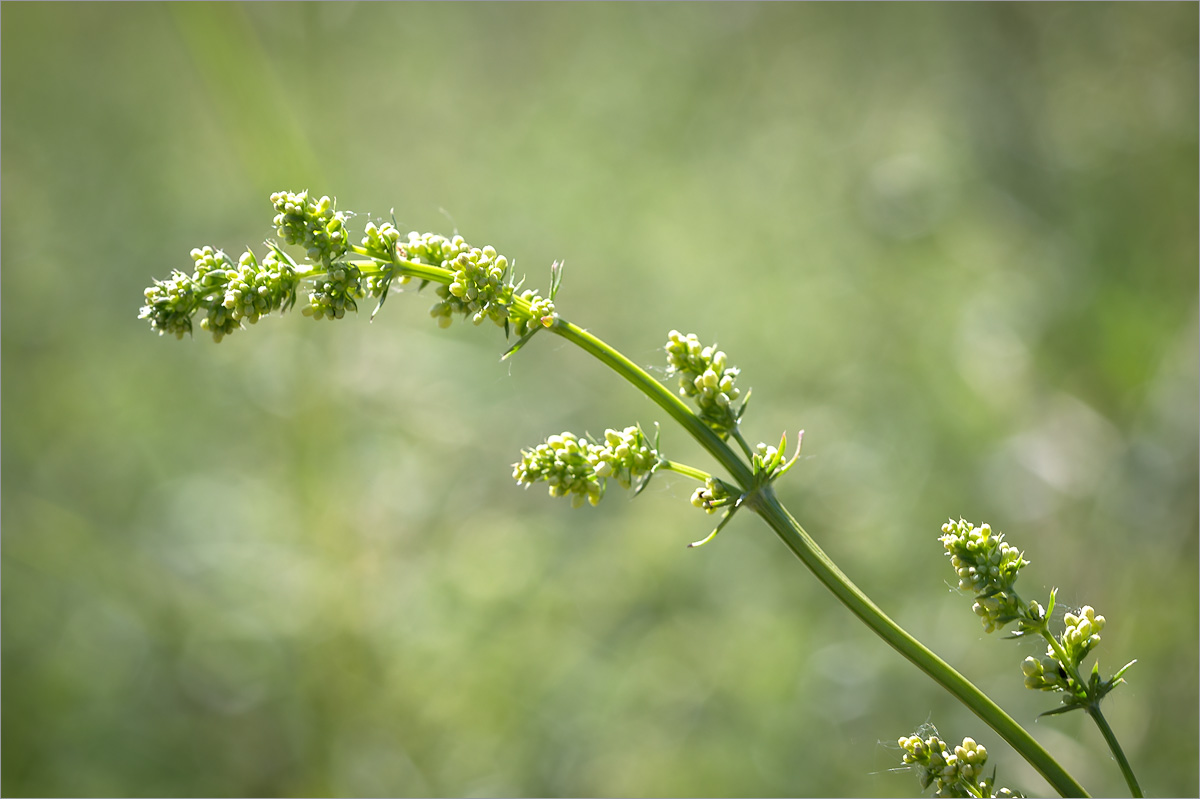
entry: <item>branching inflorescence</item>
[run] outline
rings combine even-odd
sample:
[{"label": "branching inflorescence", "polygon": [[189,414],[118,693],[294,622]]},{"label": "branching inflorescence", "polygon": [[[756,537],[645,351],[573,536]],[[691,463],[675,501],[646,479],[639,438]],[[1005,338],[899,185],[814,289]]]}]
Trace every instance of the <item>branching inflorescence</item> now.
[{"label": "branching inflorescence", "polygon": [[[797,462],[803,430],[790,460],[784,434],[777,445],[748,445],[739,428],[749,395],[735,384],[741,372],[715,344],[703,345],[697,335],[671,330],[665,346],[667,374],[678,379],[677,395],[597,337],[559,317],[554,302],[563,275],[560,262],[553,263],[548,294],[521,288],[511,261],[491,246],[473,247],[461,237],[412,232],[403,237],[393,221],[367,221],[360,243],[353,244],[347,225],[352,215],[338,210],[330,197],[311,198],[307,191],[272,193],[275,232],[285,245],[303,248],[305,256],[297,262],[272,240],[262,261],[249,249],[236,259],[209,245],[192,251],[193,270],[177,271],[147,288],[140,314],[160,336],[192,334],[194,320],[217,341],[273,312],[293,308],[304,288],[303,314],[315,319],[341,319],[367,297],[378,300],[372,318],[394,288],[418,281],[417,292],[433,282],[437,298],[428,312],[442,328],[458,316],[479,324],[488,319],[518,339],[502,356],[507,359],[543,329],[568,340],[610,367],[673,418],[730,474],[725,478],[667,459],[639,425],[608,429],[598,439],[565,431],[523,451],[512,472],[518,486],[546,482],[551,496],[569,497],[575,506],[600,502],[610,479],[637,494],[659,471],[672,471],[699,482],[690,502],[707,513],[724,512],[715,530],[691,547],[710,542],[742,507],[750,507],[839,600],[891,646],[952,693],[1009,742],[1063,795],[1086,796],[1084,789],[1021,726],[965,678],[890,619],[841,572],[775,497],[773,484]],[[1084,708],[1100,727],[1136,797],[1141,795],[1127,762],[1099,709],[1099,701],[1121,681],[1127,666],[1103,681],[1096,666],[1086,682],[1079,674],[1080,662],[1099,642],[1105,619],[1086,606],[1064,616],[1066,628],[1057,638],[1049,632],[1048,619],[1055,606],[1052,591],[1047,609],[1021,599],[1012,586],[1026,559],[1000,535],[960,520],[944,524],[941,540],[957,574],[960,588],[975,593],[974,608],[989,633],[1016,621],[1018,638],[1035,632],[1048,642],[1045,657],[1027,657],[1021,667],[1028,688],[1062,692],[1064,705],[1051,713]],[[1006,788],[994,793],[994,776],[982,773],[988,751],[969,737],[952,749],[925,728],[899,740],[905,766],[918,770],[922,787],[934,786],[940,796],[1010,796]]]},{"label": "branching inflorescence", "polygon": [[936,728],[926,724],[927,728],[914,735],[899,738],[898,744],[903,751],[902,763],[916,770],[922,789],[934,786],[936,797],[1018,797],[1022,795],[1005,788],[995,789],[995,775],[985,775],[988,754],[986,748],[969,737],[963,739],[962,743],[952,747],[938,737]]},{"label": "branching inflorescence", "polygon": [[[994,532],[989,524],[976,526],[962,519],[943,523],[940,540],[958,578],[958,589],[975,594],[973,610],[980,618],[986,632],[991,633],[1015,622],[1018,628],[1010,637],[1016,639],[1038,634],[1047,644],[1044,657],[1027,656],[1021,664],[1025,687],[1031,689],[1061,693],[1062,705],[1041,715],[1054,715],[1082,709],[1090,715],[1104,734],[1134,795],[1140,796],[1141,792],[1127,760],[1100,711],[1100,701],[1118,685],[1124,682],[1123,675],[1136,661],[1128,663],[1108,679],[1101,678],[1097,662],[1087,680],[1083,679],[1080,669],[1082,661],[1099,643],[1105,620],[1089,605],[1063,615],[1064,631],[1056,637],[1050,630],[1050,619],[1055,607],[1056,591],[1052,590],[1045,609],[1036,600],[1025,601],[1014,589],[1019,570],[1030,563],[1017,548],[1005,542],[1002,533]],[[900,739],[906,765],[914,762],[915,753],[907,744],[921,739],[915,735]],[[940,783],[938,796],[984,796],[988,793],[943,793]],[[922,771],[923,788],[929,784]]]},{"label": "branching inflorescence", "polygon": [[[235,263],[224,253],[209,246],[192,252],[196,267],[191,275],[180,271],[148,288],[141,314],[159,334],[191,334],[193,316],[204,313],[200,326],[217,341],[275,311],[284,311],[295,304],[301,283],[311,286],[302,313],[315,319],[341,319],[365,297],[377,298],[381,307],[390,289],[420,276],[422,288],[432,280],[438,299],[428,311],[441,327],[449,326],[457,315],[478,324],[488,319],[519,338],[507,354],[512,354],[540,329],[551,327],[557,318],[553,297],[561,279],[561,264],[553,264],[549,298],[530,288],[522,292],[509,259],[491,246],[473,247],[461,236],[411,232],[403,239],[393,222],[367,223],[359,246],[350,244],[348,218],[327,195],[314,200],[308,193],[278,192],[271,195],[276,233],[286,244],[304,248],[307,264],[298,264],[273,241],[261,266],[249,249]],[[566,431],[527,451],[514,466],[513,477],[521,486],[544,480],[552,496],[570,496],[575,505],[599,503],[610,477],[626,488],[642,490],[656,470],[672,470],[703,482],[692,502],[709,513],[728,507],[719,532],[746,495],[706,472],[663,458],[638,426],[607,430],[600,442]],[[699,419],[722,439],[737,434],[737,424],[745,405],[734,405],[742,392],[733,385],[739,371],[716,346],[702,346],[697,336],[671,330],[666,347],[668,373],[679,376],[681,395],[695,401]],[[783,463],[786,436],[778,448],[762,443],[751,453],[754,472],[762,486],[782,475],[792,463]],[[355,254],[368,260],[350,260]]]}]

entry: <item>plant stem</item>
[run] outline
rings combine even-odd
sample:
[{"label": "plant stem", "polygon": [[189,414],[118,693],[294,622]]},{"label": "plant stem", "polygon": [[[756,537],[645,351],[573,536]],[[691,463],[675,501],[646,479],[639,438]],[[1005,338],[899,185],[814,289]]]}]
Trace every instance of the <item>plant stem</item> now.
[{"label": "plant stem", "polygon": [[[1099,729],[1121,770],[1133,797],[1138,798],[1143,796],[1135,775],[1114,732],[1108,724],[1099,707],[1099,700],[1093,700],[1084,706],[1088,714]],[[1070,685],[1075,688],[1075,695],[1087,700],[1087,684],[1082,678],[1078,668],[1071,660],[1060,641],[1049,632],[1048,622],[1044,621],[1040,632],[1055,654],[1060,664],[1067,672],[1070,679]]]},{"label": "plant stem", "polygon": [[[777,500],[770,486],[764,486],[749,496],[747,501],[793,552],[842,603],[890,645],[961,701],[1011,745],[1063,796],[1086,797],[1087,793],[1027,731],[967,679],[890,619],[837,567]],[[687,431],[725,467],[745,491],[754,485],[753,474],[725,443],[673,394],[643,370],[597,337],[561,319],[556,319],[549,329],[595,356],[631,383],[683,425]]]},{"label": "plant stem", "polygon": [[694,467],[665,459],[659,462],[658,469],[672,471],[697,480],[702,483],[706,482],[711,476],[710,474]]},{"label": "plant stem", "polygon": [[1096,724],[1115,758],[1127,783],[1133,797],[1139,799],[1144,796],[1134,773],[1113,731],[1101,711],[1098,703],[1093,703],[1086,707],[1087,712]]},{"label": "plant stem", "polygon": [[671,392],[645,371],[609,345],[586,331],[560,318],[555,318],[548,330],[570,341],[586,351],[608,366],[657,404],[673,418],[731,474],[736,482],[744,488],[753,484],[753,473],[714,431],[702,422],[681,399]]},{"label": "plant stem", "polygon": [[1086,792],[1028,732],[966,678],[895,623],[843,574],[776,498],[771,487],[767,486],[749,500],[752,509],[762,517],[792,551],[843,604],[887,643],[947,690],[990,726],[1016,750],[1063,796],[1088,796]]},{"label": "plant stem", "polygon": [[[895,623],[843,574],[777,499],[770,485],[755,487],[754,473],[713,430],[703,423],[682,400],[641,368],[602,340],[557,316],[546,329],[573,343],[607,365],[670,415],[730,473],[736,483],[748,494],[746,500],[811,572],[853,613],[886,642],[961,701],[1019,752],[1062,796],[1085,797],[1089,795],[1028,732],[966,678]],[[451,271],[398,258],[393,262],[399,273],[442,283],[451,282]],[[530,317],[529,301],[514,298],[515,311]],[[367,269],[376,262],[355,263]]]}]

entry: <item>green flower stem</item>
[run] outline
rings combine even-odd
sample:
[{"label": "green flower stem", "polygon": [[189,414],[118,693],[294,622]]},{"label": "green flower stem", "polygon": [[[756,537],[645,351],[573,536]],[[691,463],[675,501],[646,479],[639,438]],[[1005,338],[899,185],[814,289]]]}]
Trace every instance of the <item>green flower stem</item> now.
[{"label": "green flower stem", "polygon": [[742,449],[748,459],[753,456],[753,451],[742,435],[739,429],[735,427],[731,434]]},{"label": "green flower stem", "polygon": [[[1084,692],[1082,696],[1086,698],[1086,682],[1082,680],[1077,667],[1058,639],[1049,630],[1048,618],[1042,622],[1039,633],[1048,644],[1062,668],[1067,671],[1071,686],[1075,689],[1076,696],[1080,691]],[[1028,603],[1018,597],[1022,611],[1027,611]]]},{"label": "green flower stem", "polygon": [[[1086,797],[1087,793],[1027,731],[967,679],[890,619],[844,575],[779,502],[768,484],[756,490],[746,500],[793,552],[841,602],[889,644],[966,705],[1011,745],[1063,796]],[[562,319],[555,319],[549,329],[592,354],[631,383],[678,421],[727,469],[744,491],[755,485],[753,474],[728,446],[668,389],[603,341]]]},{"label": "green flower stem", "polygon": [[[1062,796],[1087,797],[1087,793],[1030,734],[972,683],[891,620],[844,575],[778,501],[769,485],[755,489],[747,500],[792,551],[843,604],[889,644],[977,714],[1028,761]],[[744,492],[755,486],[753,472],[715,432],[702,422],[683,401],[646,372],[608,344],[579,327],[557,317],[546,326],[549,331],[579,346],[619,374],[671,416],[730,473]],[[393,262],[398,274],[449,284],[451,271],[398,258]],[[380,271],[377,260],[364,263],[354,262],[366,273]],[[518,298],[513,301],[516,311],[530,316],[529,303]],[[367,255],[357,247],[354,252]]]},{"label": "green flower stem", "polygon": [[[606,343],[584,330],[560,318],[555,318],[548,327],[549,332],[559,335],[583,349],[611,368],[659,406],[674,419],[732,475],[737,484],[744,488],[753,485],[753,473],[715,432],[701,421],[682,400],[642,369]],[[518,308],[525,302],[517,299],[516,303]]]},{"label": "green flower stem", "polygon": [[1114,756],[1119,766],[1133,797],[1141,799],[1144,795],[1129,762],[1126,757],[1114,733],[1097,703],[1086,706],[1086,711],[1096,724]]},{"label": "green flower stem", "polygon": [[699,469],[683,464],[664,459],[659,462],[658,468],[675,472],[697,480],[702,483],[708,480],[712,475]]},{"label": "green flower stem", "polygon": [[[452,282],[453,272],[441,267],[400,259],[396,259],[393,264],[396,268],[396,274],[446,284]],[[364,275],[377,274],[382,274],[383,270],[378,260],[372,259],[365,261],[350,261],[351,264],[359,268]],[[360,247],[354,246],[349,249],[360,255],[370,255]],[[310,272],[301,275],[306,278],[320,274],[320,272]]]},{"label": "green flower stem", "polygon": [[1087,793],[1026,730],[967,679],[899,626],[885,614],[843,574],[776,498],[771,486],[765,486],[748,500],[753,510],[759,514],[793,552],[844,605],[886,642],[961,701],[1011,745],[1063,796],[1086,797]]},{"label": "green flower stem", "polygon": [[[1119,766],[1133,797],[1138,798],[1143,796],[1140,786],[1117,738],[1100,709],[1099,700],[1094,700],[1085,706],[1086,711],[1100,731]],[[1083,691],[1086,697],[1086,683],[1082,678],[1078,669],[1058,639],[1049,632],[1048,623],[1043,621],[1040,633],[1054,652],[1060,665],[1067,671],[1072,685],[1077,691]]]}]

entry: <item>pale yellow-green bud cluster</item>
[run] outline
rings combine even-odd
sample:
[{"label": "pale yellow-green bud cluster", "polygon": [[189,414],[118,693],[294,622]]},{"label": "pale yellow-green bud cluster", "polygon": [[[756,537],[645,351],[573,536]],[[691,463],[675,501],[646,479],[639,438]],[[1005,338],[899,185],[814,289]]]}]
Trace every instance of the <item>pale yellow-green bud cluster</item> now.
[{"label": "pale yellow-green bud cluster", "polygon": [[708,477],[704,486],[696,488],[691,497],[691,505],[704,510],[709,514],[715,513],[717,509],[729,505],[735,498],[727,489],[724,483],[713,477]]},{"label": "pale yellow-green bud cluster", "polygon": [[304,247],[309,260],[327,265],[344,254],[349,247],[349,237],[345,226],[347,219],[345,214],[335,210],[333,202],[327,195],[313,201],[306,191],[299,193],[281,191],[273,193],[270,199],[277,212],[274,221],[277,233],[287,244]]},{"label": "pale yellow-green bud cluster", "polygon": [[1088,686],[1075,686],[1073,672],[1082,661],[1101,641],[1100,631],[1105,627],[1105,617],[1096,614],[1093,608],[1085,605],[1076,613],[1064,613],[1065,630],[1058,638],[1058,642],[1066,656],[1066,663],[1061,663],[1059,650],[1052,643],[1047,646],[1046,655],[1040,658],[1028,657],[1021,664],[1027,688],[1047,691],[1060,690],[1079,693],[1086,698]]},{"label": "pale yellow-green bud cluster", "polygon": [[668,375],[678,375],[680,394],[695,401],[700,411],[699,417],[722,437],[727,437],[736,427],[740,413],[732,405],[741,395],[740,389],[735,386],[735,381],[740,372],[738,368],[728,364],[726,354],[713,346],[702,346],[696,334],[685,335],[676,330],[670,330],[665,348],[668,362]]},{"label": "pale yellow-green bud cluster", "polygon": [[1021,666],[1026,689],[1049,691],[1066,689],[1068,685],[1067,673],[1063,670],[1061,665],[1055,657],[1053,651],[1049,650],[1047,655],[1041,658],[1030,656],[1026,657]]},{"label": "pale yellow-green bud cluster", "polygon": [[539,481],[548,482],[550,496],[571,496],[573,505],[578,508],[586,501],[595,506],[604,494],[607,478],[613,478],[626,489],[648,478],[658,466],[660,458],[640,427],[632,426],[623,430],[607,429],[602,442],[594,442],[567,432],[552,436],[531,450],[523,450],[521,460],[514,464],[513,476],[518,484],[527,486]]},{"label": "pale yellow-green bud cluster", "polygon": [[410,255],[419,254],[422,260],[445,256],[440,265],[453,271],[453,280],[447,285],[439,286],[437,292],[441,300],[429,310],[441,327],[449,327],[455,314],[468,317],[477,325],[488,319],[501,326],[516,321],[518,335],[524,335],[533,321],[553,317],[554,307],[551,301],[529,290],[520,295],[534,306],[534,315],[514,314],[513,303],[515,288],[511,279],[509,260],[489,245],[482,248],[468,247],[460,236],[450,240],[426,234],[416,245],[411,241],[406,249]]},{"label": "pale yellow-green bud cluster", "polygon": [[340,263],[335,265],[322,277],[318,277],[313,290],[309,295],[309,305],[302,309],[302,313],[315,319],[339,319],[344,318],[346,311],[357,311],[357,300],[365,297],[360,270],[352,264]]},{"label": "pale yellow-green bud cluster", "polygon": [[526,289],[519,296],[530,303],[530,313],[528,317],[522,317],[517,320],[516,331],[518,335],[524,335],[533,327],[537,325],[547,326],[551,324],[556,315],[555,303],[548,298],[541,296],[537,291]]},{"label": "pale yellow-green bud cluster", "polygon": [[361,242],[361,247],[367,254],[381,262],[381,273],[365,275],[363,286],[367,296],[381,298],[380,305],[392,283],[405,284],[411,280],[408,275],[396,275],[396,259],[403,256],[403,251],[399,244],[400,232],[392,223],[386,222],[378,226],[373,222],[368,222],[363,230],[365,234]]},{"label": "pale yellow-green bud cluster", "polygon": [[449,285],[439,287],[438,294],[444,298],[442,304],[450,307],[446,314],[430,311],[440,319],[448,319],[451,312],[470,316],[476,325],[488,318],[501,325],[508,320],[508,306],[511,302],[513,290],[507,279],[508,259],[489,245],[483,248],[473,248],[458,255],[447,267],[455,271],[453,280]]},{"label": "pale yellow-green bud cluster", "polygon": [[924,739],[919,735],[905,736],[897,741],[903,751],[902,760],[904,764],[915,767],[923,789],[934,785],[936,797],[1017,796],[1006,788],[994,794],[992,778],[983,776],[988,757],[986,748],[969,737],[964,738],[961,744],[950,748],[935,732]]},{"label": "pale yellow-green bud cluster", "polygon": [[234,320],[255,323],[262,317],[294,301],[296,288],[299,278],[292,266],[280,259],[275,251],[268,253],[260,265],[252,251],[246,251],[240,258],[236,272],[229,277],[222,304],[230,313]]},{"label": "pale yellow-green bud cluster", "polygon": [[521,460],[514,464],[513,478],[520,485],[528,486],[540,480],[548,483],[550,496],[571,496],[573,507],[580,507],[585,500],[594,506],[599,502],[603,494],[603,485],[589,456],[592,445],[585,439],[581,439],[568,431],[551,437],[531,450],[523,450]]},{"label": "pale yellow-green bud cluster", "polygon": [[630,488],[638,480],[650,474],[658,464],[659,456],[639,426],[629,426],[620,431],[610,428],[605,431],[603,444],[591,446],[588,457],[597,477],[603,478],[612,477],[624,488]]},{"label": "pale yellow-green bud cluster", "polygon": [[294,303],[298,276],[294,268],[272,253],[260,264],[251,252],[244,252],[236,264],[222,251],[208,246],[191,250],[195,269],[191,275],[175,270],[169,280],[157,281],[145,291],[146,305],[142,307],[138,318],[149,319],[153,330],[181,338],[192,331],[192,317],[202,308],[205,312],[199,327],[211,333],[217,342],[240,327],[243,320],[254,324],[261,316],[289,307]]},{"label": "pale yellow-green bud cluster", "polygon": [[1003,534],[993,534],[991,527],[986,523],[979,527],[961,519],[956,522],[952,520],[942,525],[943,534],[940,538],[958,578],[958,588],[978,594],[972,610],[979,616],[987,632],[991,632],[1020,617],[1023,611],[1019,597],[1011,590],[1020,568],[1028,564],[1019,550],[1003,541]]},{"label": "pale yellow-green bud cluster", "polygon": [[[286,310],[294,304],[300,280],[314,283],[303,314],[318,319],[339,319],[358,308],[358,301],[368,296],[378,298],[381,307],[393,283],[409,283],[414,264],[432,265],[453,273],[448,286],[437,276],[439,300],[430,312],[442,327],[449,326],[455,313],[470,317],[477,325],[487,318],[522,337],[509,353],[516,351],[539,326],[550,326],[556,316],[553,301],[527,289],[517,297],[510,262],[491,247],[473,248],[459,235],[449,238],[431,233],[409,232],[406,242],[393,222],[367,222],[360,245],[351,247],[346,223],[350,215],[336,210],[330,196],[313,199],[307,191],[271,193],[276,234],[287,244],[304,247],[309,264],[301,267],[273,243],[271,252],[261,263],[248,251],[236,263],[224,253],[209,246],[192,251],[195,268],[191,274],[175,269],[168,280],[157,280],[144,292],[145,302],[138,315],[161,335],[170,334],[180,338],[193,331],[193,318],[202,311],[200,325],[218,341],[247,322],[252,324],[273,310]],[[561,276],[557,263],[552,268],[552,296]],[[368,257],[371,261],[350,261],[344,257],[351,252]]]},{"label": "pale yellow-green bud cluster", "polygon": [[1077,661],[1082,660],[1101,640],[1099,633],[1105,626],[1105,617],[1096,614],[1093,607],[1084,605],[1077,614],[1067,613],[1063,616],[1066,627],[1061,637],[1061,642],[1069,654]]},{"label": "pale yellow-green bud cluster", "polygon": [[449,269],[451,268],[450,262],[460,254],[471,249],[462,236],[456,235],[451,239],[438,234],[430,233],[419,234],[414,231],[408,234],[408,240],[402,247],[409,260]]},{"label": "pale yellow-green bud cluster", "polygon": [[398,245],[401,233],[392,223],[388,222],[378,226],[373,222],[369,221],[364,228],[364,236],[360,245],[373,257],[383,260],[390,260],[398,254]]},{"label": "pale yellow-green bud cluster", "polygon": [[1129,663],[1107,679],[1101,678],[1097,663],[1086,678],[1079,672],[1082,661],[1100,642],[1105,620],[1089,605],[1064,615],[1064,631],[1057,638],[1051,634],[1048,621],[1055,608],[1056,591],[1052,589],[1046,609],[1037,601],[1023,601],[1013,588],[1020,569],[1029,563],[1016,548],[1004,543],[1002,534],[994,533],[988,523],[978,527],[961,519],[943,524],[941,541],[959,578],[958,588],[976,592],[973,610],[980,618],[987,632],[993,632],[1011,622],[1017,622],[1016,639],[1036,634],[1048,643],[1043,657],[1027,656],[1021,664],[1024,683],[1028,689],[1062,692],[1063,706],[1051,712],[1056,713],[1094,706],[1124,680],[1122,676],[1134,663]]}]

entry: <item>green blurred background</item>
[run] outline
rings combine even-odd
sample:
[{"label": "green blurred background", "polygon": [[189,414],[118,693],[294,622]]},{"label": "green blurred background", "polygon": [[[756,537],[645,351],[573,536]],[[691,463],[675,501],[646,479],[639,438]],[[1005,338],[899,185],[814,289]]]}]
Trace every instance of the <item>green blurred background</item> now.
[{"label": "green blurred background", "polygon": [[[828,552],[886,611],[994,696],[1098,796],[1126,793],[1096,731],[1081,714],[1036,720],[1055,698],[1023,690],[1017,664],[1037,647],[985,637],[935,540],[947,516],[989,521],[1028,553],[1023,592],[1096,607],[1110,622],[1098,654],[1106,674],[1135,656],[1139,662],[1105,707],[1150,795],[1197,795],[1197,414],[1197,4],[836,5],[4,4],[2,14],[3,792],[8,795],[917,795],[915,776],[897,772],[896,737],[932,720],[949,739],[971,734],[990,748],[1002,782],[1035,794],[1049,789],[998,737],[855,621],[749,514],[702,550],[684,549],[713,523],[686,503],[693,486],[668,475],[632,503],[618,490],[592,510],[515,488],[508,474],[519,449],[555,432],[661,421],[660,411],[582,353],[546,335],[504,365],[498,329],[432,325],[429,296],[395,295],[379,316],[316,324],[293,312],[224,341],[159,339],[136,317],[143,287],[206,243],[236,252],[271,235],[269,192],[284,188],[336,195],[341,208],[497,245],[540,288],[555,257],[568,263],[558,310],[661,374],[664,334],[673,327],[721,342],[755,394],[743,428],[753,442],[805,427],[805,456],[780,486],[781,497]],[[712,468],[678,429],[663,427],[669,456]]]}]

